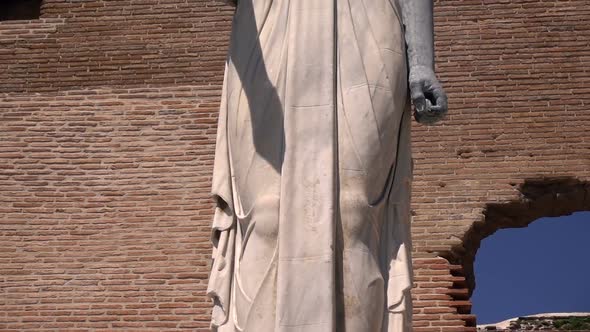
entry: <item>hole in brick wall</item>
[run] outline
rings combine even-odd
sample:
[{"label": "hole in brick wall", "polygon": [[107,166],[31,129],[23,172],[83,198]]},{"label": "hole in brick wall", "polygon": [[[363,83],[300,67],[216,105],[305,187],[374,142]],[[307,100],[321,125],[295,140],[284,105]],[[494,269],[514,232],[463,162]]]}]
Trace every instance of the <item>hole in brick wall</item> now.
[{"label": "hole in brick wall", "polygon": [[590,286],[587,281],[590,276],[590,265],[585,264],[590,248],[588,237],[590,233],[590,212],[577,212],[572,215],[563,217],[538,219],[525,228],[516,228],[502,229],[482,241],[475,260],[475,274],[477,285],[471,298],[474,313],[477,317],[479,324],[497,323],[512,318],[544,313],[590,312]]},{"label": "hole in brick wall", "polygon": [[37,19],[40,17],[42,0],[0,0],[0,21],[13,20],[26,20]]},{"label": "hole in brick wall", "polygon": [[483,220],[474,223],[465,234],[461,245],[455,247],[449,252],[443,255],[451,263],[461,265],[469,292],[467,296],[471,297],[476,286],[474,267],[475,257],[483,239],[493,234],[500,229],[526,227],[534,221],[543,217],[553,217],[566,216],[579,211],[590,211],[590,183],[570,177],[527,179],[518,188],[520,192],[520,199],[498,204],[487,204]]}]

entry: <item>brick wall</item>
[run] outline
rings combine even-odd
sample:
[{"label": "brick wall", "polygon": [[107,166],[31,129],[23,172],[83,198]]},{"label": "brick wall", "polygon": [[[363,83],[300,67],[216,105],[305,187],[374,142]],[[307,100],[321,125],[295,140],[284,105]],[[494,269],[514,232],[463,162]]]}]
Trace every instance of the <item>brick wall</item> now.
[{"label": "brick wall", "polygon": [[[39,21],[0,21],[0,331],[208,330],[209,305],[204,296],[210,260],[209,229],[212,206],[208,196],[218,101],[232,8],[211,0],[146,0],[88,1],[44,0]],[[449,1],[436,2],[436,30],[439,72],[450,97],[451,114],[444,124],[433,127],[414,126],[415,178],[413,192],[413,231],[415,274],[415,332],[472,331],[475,318],[470,313],[469,295],[474,285],[471,264],[480,239],[495,229],[526,224],[532,218],[531,209],[542,215],[557,215],[590,208],[590,135],[586,129],[590,124],[590,3],[586,1],[497,0],[483,1]]]},{"label": "brick wall", "polygon": [[[501,227],[522,226],[544,215],[560,215],[579,210],[590,210],[590,199],[587,182],[590,177],[590,135],[587,130],[590,123],[590,6],[588,1],[439,1],[436,6],[437,68],[450,96],[450,117],[443,125],[429,128],[415,125],[413,133],[416,163],[413,200],[414,204],[413,235],[415,248],[418,319],[424,317],[416,331],[457,331],[461,320],[472,326],[474,317],[470,316],[469,294],[474,284],[472,267],[474,255],[481,239]],[[462,267],[445,274],[440,270],[436,273],[423,262],[439,255]],[[440,295],[448,286],[447,299]],[[567,202],[564,197],[574,198],[576,203]]]}]

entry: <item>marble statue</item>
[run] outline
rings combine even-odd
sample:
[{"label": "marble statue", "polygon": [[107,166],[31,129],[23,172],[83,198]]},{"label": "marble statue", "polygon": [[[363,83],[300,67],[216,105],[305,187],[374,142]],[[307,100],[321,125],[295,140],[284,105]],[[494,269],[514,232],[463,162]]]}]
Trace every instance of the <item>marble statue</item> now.
[{"label": "marble statue", "polygon": [[212,188],[216,203],[213,231],[214,258],[207,293],[213,301],[212,330],[220,332],[376,332],[411,331],[410,189],[412,170],[410,142],[411,99],[415,106],[415,117],[420,123],[431,124],[442,118],[447,110],[446,96],[434,73],[432,0],[240,0],[235,13],[221,101]]}]

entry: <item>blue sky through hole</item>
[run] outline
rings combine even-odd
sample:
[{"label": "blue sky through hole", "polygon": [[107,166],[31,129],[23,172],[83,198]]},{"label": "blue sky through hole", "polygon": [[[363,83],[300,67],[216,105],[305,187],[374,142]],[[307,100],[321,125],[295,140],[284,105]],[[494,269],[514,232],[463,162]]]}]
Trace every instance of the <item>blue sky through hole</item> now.
[{"label": "blue sky through hole", "polygon": [[476,289],[472,297],[473,305],[473,313],[477,315],[478,324],[496,323],[514,317],[547,312],[590,312],[590,212],[578,212],[570,216],[554,218],[542,218],[535,221],[525,228],[502,229],[483,240],[480,248],[477,253],[475,264]]}]

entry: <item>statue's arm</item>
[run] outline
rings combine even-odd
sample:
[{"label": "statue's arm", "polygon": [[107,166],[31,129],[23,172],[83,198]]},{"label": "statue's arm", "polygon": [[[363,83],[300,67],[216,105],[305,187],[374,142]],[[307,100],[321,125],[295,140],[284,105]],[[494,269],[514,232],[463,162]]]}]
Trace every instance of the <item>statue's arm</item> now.
[{"label": "statue's arm", "polygon": [[443,118],[448,109],[447,96],[437,78],[434,71],[434,40],[433,17],[433,0],[400,0],[402,5],[402,11],[403,21],[405,28],[405,37],[407,45],[407,53],[409,68],[409,82],[411,93],[411,97],[416,108],[416,118],[420,123],[431,124],[436,122]]}]

